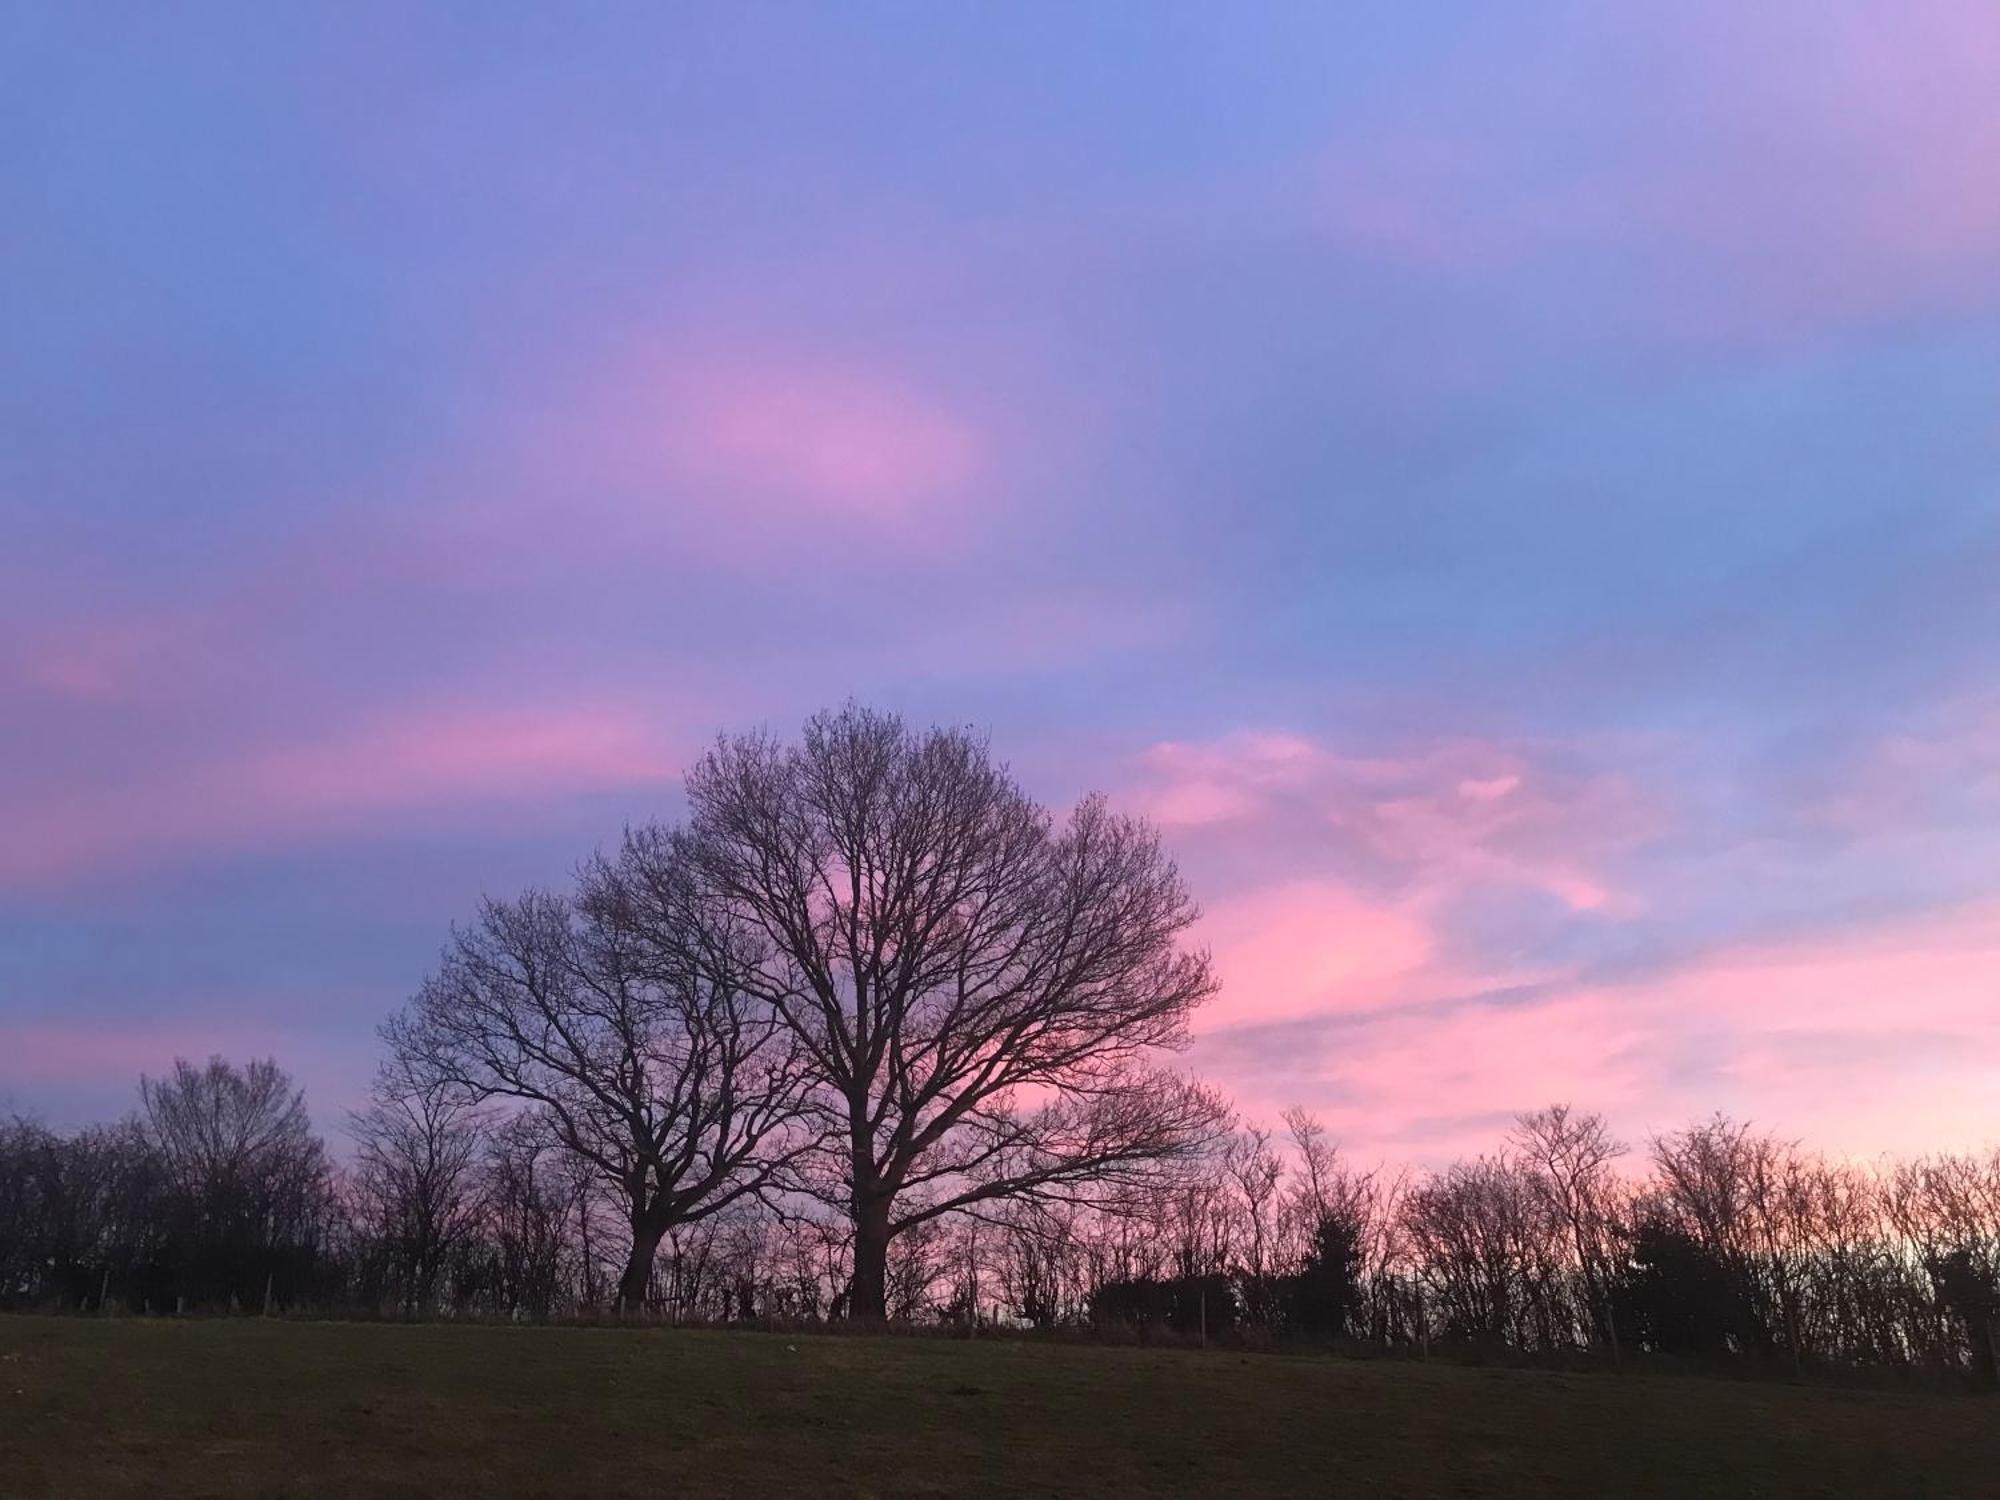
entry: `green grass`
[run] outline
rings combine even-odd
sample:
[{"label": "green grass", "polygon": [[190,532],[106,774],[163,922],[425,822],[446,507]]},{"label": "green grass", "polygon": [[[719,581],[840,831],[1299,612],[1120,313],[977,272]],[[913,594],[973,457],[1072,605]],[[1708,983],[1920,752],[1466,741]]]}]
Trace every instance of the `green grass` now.
[{"label": "green grass", "polygon": [[1419,1364],[1041,1344],[649,1330],[0,1317],[0,1493],[7,1496],[856,1495],[1808,1495],[1989,1496],[2000,1494],[2000,1401],[1640,1375],[1577,1375]]}]

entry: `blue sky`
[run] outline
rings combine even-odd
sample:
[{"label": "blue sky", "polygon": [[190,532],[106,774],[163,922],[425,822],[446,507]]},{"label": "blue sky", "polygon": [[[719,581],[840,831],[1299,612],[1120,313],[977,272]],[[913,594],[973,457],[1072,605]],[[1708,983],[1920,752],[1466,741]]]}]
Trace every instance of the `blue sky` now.
[{"label": "blue sky", "polygon": [[1226,986],[1188,1060],[1260,1115],[1303,1102],[1360,1150],[1419,1158],[1466,1147],[1509,1111],[1568,1096],[1639,1132],[1722,1107],[1846,1150],[1992,1140],[2000,1047],[2000,15],[1985,3],[1827,4],[1233,6],[11,7],[0,34],[0,820],[0,1098],[64,1122],[119,1110],[178,1051],[275,1052],[329,1117],[366,1085],[376,1021],[407,994],[478,893],[552,881],[629,820],[675,813],[679,771],[717,730],[792,723],[846,696],[975,725],[1051,801],[1094,787],[1159,821],[1197,889]]}]

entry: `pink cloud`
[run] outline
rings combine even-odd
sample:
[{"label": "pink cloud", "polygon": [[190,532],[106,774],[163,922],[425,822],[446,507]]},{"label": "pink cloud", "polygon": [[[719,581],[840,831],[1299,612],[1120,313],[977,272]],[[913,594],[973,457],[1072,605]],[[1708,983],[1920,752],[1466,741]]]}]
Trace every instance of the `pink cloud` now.
[{"label": "pink cloud", "polygon": [[1536,747],[1461,740],[1426,745],[1396,756],[1350,756],[1293,735],[1247,731],[1212,743],[1161,743],[1143,755],[1132,799],[1156,822],[1194,844],[1275,837],[1300,845],[1317,841],[1324,853],[1367,865],[1404,890],[1434,892],[1479,881],[1532,887],[1550,893],[1575,910],[1631,909],[1638,895],[1611,886],[1610,859],[1662,831],[1664,814],[1623,777],[1568,768]]},{"label": "pink cloud", "polygon": [[[1356,976],[1316,1011],[1235,1000],[1197,1040],[1194,1062],[1231,1089],[1248,1115],[1269,1120],[1288,1104],[1305,1101],[1365,1157],[1433,1162],[1494,1147],[1512,1114],[1558,1099],[1604,1112],[1632,1142],[1721,1109],[1833,1152],[1856,1157],[2000,1142],[2000,1027],[2000,906],[1986,904],[1854,932],[1725,950],[1660,976],[1615,983],[1559,974],[1514,990],[1497,974],[1486,987],[1418,966],[1402,974]],[[1269,929],[1267,965],[1284,974],[1287,934],[1281,924]],[[1254,962],[1235,975],[1252,983],[1269,982]]]},{"label": "pink cloud", "polygon": [[[1813,334],[1844,323],[1989,299],[2000,287],[2000,67],[2000,11],[1983,0],[1931,0],[1892,7],[1804,1],[1794,5],[1682,7],[1634,28],[1628,16],[1582,17],[1565,47],[1526,69],[1497,69],[1475,48],[1453,92],[1469,105],[1457,120],[1391,112],[1298,168],[1313,229],[1342,253],[1465,281],[1526,266],[1596,265],[1654,278],[1653,246],[1682,268],[1658,297],[1626,301],[1617,312],[1650,322],[1649,335],[1676,344],[1737,346]],[[1616,132],[1604,130],[1603,80],[1620,79]],[[1480,373],[1439,368],[1438,380],[1505,379],[1498,366]]]},{"label": "pink cloud", "polygon": [[[0,1114],[16,1108],[62,1129],[115,1119],[138,1107],[140,1078],[165,1076],[177,1057],[199,1062],[215,1054],[237,1061],[274,1056],[304,1090],[318,1126],[338,1152],[342,1109],[360,1105],[378,1052],[371,1036],[332,1035],[319,1025],[298,1028],[271,1017],[269,995],[236,996],[227,1010],[211,1005],[179,1009],[174,1024],[138,1023],[108,1015],[79,1020],[60,994],[38,996],[36,1015],[0,1020]],[[322,1007],[371,1009],[381,997],[371,996],[321,996]]]},{"label": "pink cloud", "polygon": [[1930,715],[1927,722],[1884,735],[1838,763],[1829,774],[1803,788],[1797,800],[1797,815],[1810,826],[1851,836],[1866,836],[2000,819],[2000,700],[1985,696],[1948,702]]},{"label": "pink cloud", "polygon": [[1557,1099],[1599,1110],[1630,1130],[1647,1069],[1630,1048],[1631,1028],[1592,997],[1577,994],[1544,996],[1517,1004],[1500,995],[1477,1001],[1445,994],[1426,1004],[1374,1015],[1310,1018],[1203,1034],[1191,1053],[1194,1066],[1227,1088],[1247,1118],[1271,1123],[1290,1105],[1303,1104],[1319,1116],[1357,1159],[1428,1165],[1495,1148],[1514,1114]]},{"label": "pink cloud", "polygon": [[[1746,98],[1781,102],[1799,126],[1770,140],[1774,156],[1799,164],[1810,157],[1829,167],[1840,165],[1852,192],[1827,195],[1823,212],[1853,231],[1856,249],[1931,268],[1985,262],[2000,248],[2000,118],[1991,106],[2000,81],[2000,11],[1981,0],[1920,0],[1888,12],[1875,6],[1802,5],[1788,15],[1762,16],[1752,7],[1731,12],[1740,34],[1741,87]],[[1796,224],[1797,199],[1768,204],[1769,211]],[[1778,46],[1789,52],[1788,65],[1774,75],[1767,60]]]},{"label": "pink cloud", "polygon": [[212,623],[196,611],[172,607],[124,608],[87,605],[78,613],[77,598],[95,601],[95,590],[81,585],[35,613],[32,621],[13,632],[12,649],[0,657],[0,693],[12,686],[32,696],[80,707],[111,705],[159,694],[163,682],[179,677],[199,656],[199,645]]},{"label": "pink cloud", "polygon": [[250,800],[283,816],[313,816],[323,812],[434,804],[441,802],[505,800],[663,780],[675,769],[640,723],[624,711],[577,709],[554,714],[426,716],[374,726],[337,741],[283,746],[251,756],[229,770],[226,780],[245,789]]},{"label": "pink cloud", "polygon": [[1211,905],[1202,922],[1202,935],[1211,946],[1223,992],[1200,1014],[1201,1029],[1338,1011],[1377,1009],[1406,999],[1413,989],[1434,980],[1432,935],[1421,913],[1408,905],[1369,900],[1335,882],[1302,880],[1239,895]]},{"label": "pink cloud", "polygon": [[474,467],[492,467],[491,480],[461,481],[467,500],[432,526],[440,551],[470,538],[473,552],[489,552],[511,539],[544,558],[549,548],[636,549],[754,574],[824,556],[827,547],[863,545],[902,552],[948,550],[963,544],[998,465],[990,418],[976,418],[945,392],[890,363],[811,352],[673,349],[621,353],[587,369],[538,382],[520,397],[498,465],[480,455]]},{"label": "pink cloud", "polygon": [[2000,1026],[2000,904],[1980,903],[1958,909],[1789,943],[1739,946],[1654,983],[1583,992],[1582,998],[1643,1028],[1640,1045],[1670,1053],[1677,1038],[1700,1037],[1715,1079],[1677,1092],[1653,1085],[1656,1112],[1684,1113],[1719,1087],[1731,1095],[1720,1103],[1828,1148],[1857,1153],[2000,1141]]},{"label": "pink cloud", "polygon": [[1546,992],[1572,979],[1572,966],[1519,958],[1468,959],[1455,939],[1459,904],[1483,891],[1527,891],[1593,922],[1636,914],[1643,901],[1619,881],[1619,860],[1662,830],[1665,814],[1626,780],[1580,768],[1547,747],[1459,739],[1411,747],[1397,754],[1349,755],[1293,733],[1243,732],[1213,742],[1157,744],[1141,757],[1128,798],[1162,825],[1200,890],[1214,891],[1200,933],[1212,948],[1223,991],[1199,1019],[1197,1058],[1208,1058],[1254,1116],[1306,1101],[1346,1133],[1408,1152],[1455,1138],[1442,1117],[1474,1116],[1483,1130],[1530,1079],[1606,1078],[1591,1005],[1489,1008],[1467,997]]},{"label": "pink cloud", "polygon": [[0,1056],[5,1058],[8,1078],[31,1083],[98,1083],[106,1079],[130,1079],[135,1096],[140,1075],[158,1076],[168,1069],[176,1056],[200,1058],[217,1051],[237,1056],[262,1055],[265,1049],[247,1037],[241,1017],[228,1022],[190,1018],[172,1028],[136,1027],[125,1022],[0,1024]]},{"label": "pink cloud", "polygon": [[133,678],[131,652],[125,643],[103,638],[66,641],[28,655],[22,664],[21,675],[31,686],[61,698],[86,702],[102,702],[121,697]]},{"label": "pink cloud", "polygon": [[[657,407],[658,463],[663,471],[724,492],[779,495],[838,517],[906,524],[923,507],[956,500],[990,462],[978,433],[936,398],[911,384],[839,364],[799,361],[762,365],[744,361],[670,367],[640,398]],[[644,470],[655,455],[642,441],[633,454]]]},{"label": "pink cloud", "polygon": [[1349,254],[1410,267],[1430,274],[1469,275],[1515,259],[1527,248],[1528,227],[1473,210],[1484,177],[1494,167],[1483,142],[1463,142],[1433,133],[1389,132],[1329,155],[1316,167],[1309,201],[1314,230]]},{"label": "pink cloud", "polygon": [[669,782],[676,768],[659,732],[644,719],[622,708],[581,705],[537,713],[427,712],[366,725],[329,738],[247,747],[183,769],[164,767],[115,778],[83,777],[50,787],[8,786],[18,803],[5,809],[11,836],[0,850],[0,882],[23,885],[63,879],[82,870],[180,852],[256,846],[289,836],[347,831],[385,813],[437,816],[495,803],[531,803],[588,792]]},{"label": "pink cloud", "polygon": [[[1212,948],[1224,990],[1198,1021],[1194,1064],[1230,1089],[1253,1119],[1305,1102],[1364,1154],[1427,1162],[1494,1146],[1512,1114],[1559,1098],[1604,1111],[1634,1140],[1721,1108],[1843,1153],[1980,1144],[2000,1136],[2000,1026],[2000,906],[1977,904],[1779,940],[1703,947],[1695,923],[1677,956],[1610,978],[1590,956],[1626,945],[1569,941],[1581,929],[1607,935],[1652,918],[1656,891],[1684,904],[1686,867],[1631,862],[1674,826],[1666,809],[1623,778],[1594,772],[1557,748],[1455,740],[1390,755],[1345,755],[1298,735],[1260,733],[1156,746],[1142,757],[1129,797],[1157,819],[1210,905],[1200,932]],[[1901,799],[1878,811],[1870,825],[1900,830],[1931,787],[1976,785],[1991,750],[1986,714],[1970,706],[1927,732],[1889,738],[1863,759]],[[1509,890],[1554,898],[1553,941],[1541,948],[1507,941]],[[1748,882],[1788,869],[1754,838],[1719,878]],[[1484,892],[1501,892],[1498,939],[1468,945],[1464,923]],[[1638,953],[1674,930],[1671,912],[1638,943]]]}]

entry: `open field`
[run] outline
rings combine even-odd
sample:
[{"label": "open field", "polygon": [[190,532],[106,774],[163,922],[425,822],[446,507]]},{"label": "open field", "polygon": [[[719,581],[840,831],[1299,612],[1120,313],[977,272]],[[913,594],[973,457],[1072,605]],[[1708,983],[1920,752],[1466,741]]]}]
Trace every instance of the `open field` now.
[{"label": "open field", "polygon": [[802,1337],[685,1331],[0,1317],[0,1491],[9,1497],[126,1495],[307,1496],[1146,1494],[1593,1495],[1993,1495],[2000,1492],[2000,1402],[1968,1396],[1930,1396],[1644,1376],[1580,1375],[1325,1359],[915,1338]]}]

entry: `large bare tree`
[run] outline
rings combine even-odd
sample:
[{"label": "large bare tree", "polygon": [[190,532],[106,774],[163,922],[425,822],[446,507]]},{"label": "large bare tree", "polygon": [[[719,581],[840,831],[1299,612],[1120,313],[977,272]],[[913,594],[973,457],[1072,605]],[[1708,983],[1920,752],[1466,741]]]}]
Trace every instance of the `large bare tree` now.
[{"label": "large bare tree", "polygon": [[645,1303],[658,1243],[674,1227],[707,1217],[778,1182],[803,1146],[792,1134],[807,1082],[787,1027],[771,1007],[743,985],[738,936],[694,902],[678,836],[659,830],[630,840],[618,859],[587,864],[574,897],[534,892],[512,901],[487,901],[472,926],[456,932],[441,967],[383,1033],[412,1077],[442,1081],[474,1099],[512,1098],[529,1104],[565,1150],[586,1162],[623,1208],[632,1239],[618,1294],[622,1309]]},{"label": "large bare tree", "polygon": [[763,940],[741,982],[774,1010],[809,1057],[835,1149],[821,1192],[852,1218],[851,1315],[883,1318],[890,1242],[937,1217],[1001,1199],[1084,1197],[1147,1180],[1211,1141],[1226,1125],[1227,1112],[1208,1091],[1153,1068],[1151,1053],[1184,1044],[1189,1014],[1215,990],[1207,955],[1182,945],[1197,912],[1176,869],[1146,825],[1087,798],[1059,823],[1025,794],[978,736],[956,728],[913,732],[898,718],[852,705],[811,719],[797,745],[758,734],[721,740],[690,774],[691,831],[705,897]]}]

